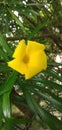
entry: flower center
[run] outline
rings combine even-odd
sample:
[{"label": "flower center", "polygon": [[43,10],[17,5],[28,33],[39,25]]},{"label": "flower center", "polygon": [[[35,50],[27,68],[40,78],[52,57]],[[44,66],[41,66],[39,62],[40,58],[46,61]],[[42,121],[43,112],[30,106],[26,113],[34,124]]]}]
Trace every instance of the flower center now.
[{"label": "flower center", "polygon": [[26,54],[23,58],[23,62],[26,63],[30,62],[29,61],[29,58]]}]

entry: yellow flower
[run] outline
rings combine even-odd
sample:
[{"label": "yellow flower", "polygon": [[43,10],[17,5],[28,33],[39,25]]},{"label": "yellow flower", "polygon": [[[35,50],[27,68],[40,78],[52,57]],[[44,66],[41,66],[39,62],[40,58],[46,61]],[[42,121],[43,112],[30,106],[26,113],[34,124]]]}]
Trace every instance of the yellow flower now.
[{"label": "yellow flower", "polygon": [[24,39],[23,41],[22,39],[19,43],[19,44],[15,50],[14,54],[13,55],[14,60],[13,58],[13,60],[8,62],[8,66],[12,68],[22,74],[25,75],[25,79],[28,79],[32,77],[41,71],[46,69],[47,65],[47,57],[44,51],[45,47],[43,44],[38,43],[34,41],[28,41],[26,46]]}]

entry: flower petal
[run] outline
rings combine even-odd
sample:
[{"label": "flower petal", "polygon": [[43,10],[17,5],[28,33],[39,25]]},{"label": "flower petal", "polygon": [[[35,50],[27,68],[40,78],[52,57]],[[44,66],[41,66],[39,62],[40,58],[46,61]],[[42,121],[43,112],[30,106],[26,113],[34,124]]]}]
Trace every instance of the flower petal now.
[{"label": "flower petal", "polygon": [[28,54],[32,55],[30,54],[32,53],[39,50],[44,50],[45,48],[45,46],[44,45],[34,41],[28,41],[26,50]]},{"label": "flower petal", "polygon": [[30,58],[30,61],[28,66],[28,70],[27,70],[25,75],[25,79],[28,79],[32,77],[41,71],[45,69],[46,69],[47,65],[47,59],[46,55],[44,51],[43,52],[39,51],[38,51],[34,53],[33,53]]},{"label": "flower petal", "polygon": [[33,41],[28,41],[28,44],[26,45],[24,40],[21,40],[19,43],[19,44],[15,50],[14,54],[13,55],[14,59],[12,61],[8,62],[8,66],[12,68],[20,73],[25,75],[25,79],[28,79],[32,77],[41,71],[45,69],[46,69],[47,65],[47,59],[46,55],[44,51],[45,47],[44,45]]},{"label": "flower petal", "polygon": [[17,59],[15,59],[13,60],[9,62],[8,61],[8,66],[12,68],[22,74],[25,74],[27,70],[27,65]]},{"label": "flower petal", "polygon": [[19,44],[15,50],[15,53],[14,51],[13,57],[18,59],[22,59],[25,54],[26,46],[25,42],[26,41],[22,40],[19,42]]}]

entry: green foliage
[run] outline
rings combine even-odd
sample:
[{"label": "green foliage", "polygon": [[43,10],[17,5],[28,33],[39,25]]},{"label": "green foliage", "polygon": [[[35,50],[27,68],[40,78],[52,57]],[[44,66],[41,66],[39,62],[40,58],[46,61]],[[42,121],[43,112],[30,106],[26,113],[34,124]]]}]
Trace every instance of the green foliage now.
[{"label": "green foliage", "polygon": [[[12,1],[6,0],[0,0],[0,129],[5,130],[12,130],[23,129],[22,126],[23,124],[24,128],[29,129],[33,120],[37,120],[39,124],[40,123],[43,130],[62,130],[62,116],[61,118],[62,110],[62,63],[56,63],[55,61],[55,57],[62,54],[62,35],[61,37],[62,31],[62,23],[61,25],[62,19],[62,14],[61,1],[55,0],[56,1],[50,0],[39,0],[35,1],[31,0],[24,1],[16,0],[10,0]],[[46,51],[48,58],[48,68],[32,78],[33,79],[27,80],[25,81],[24,77],[15,71],[9,68],[7,64],[8,61],[10,60],[13,53],[14,49],[18,43],[19,39],[20,41],[21,39],[37,41],[46,45]],[[13,106],[15,106],[15,115],[13,111],[13,110]],[[17,111],[18,109],[19,113],[18,115]],[[24,114],[19,114],[22,113]]]}]

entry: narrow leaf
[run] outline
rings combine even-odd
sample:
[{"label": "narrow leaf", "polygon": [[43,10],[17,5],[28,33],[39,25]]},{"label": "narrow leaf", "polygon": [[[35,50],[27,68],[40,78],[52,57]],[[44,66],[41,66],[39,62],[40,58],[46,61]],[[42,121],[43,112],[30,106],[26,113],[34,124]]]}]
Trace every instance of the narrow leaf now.
[{"label": "narrow leaf", "polygon": [[35,35],[36,33],[37,35],[38,31],[47,25],[49,21],[48,21],[44,22],[44,23],[39,25],[36,27],[35,28],[28,37],[27,39],[29,40],[33,38]]},{"label": "narrow leaf", "polygon": [[52,115],[47,111],[39,106],[34,99],[33,97],[32,100],[32,101],[39,114],[48,125],[51,129],[52,130],[60,130],[58,129],[62,130],[62,122],[56,118],[56,117]]},{"label": "narrow leaf", "polygon": [[[29,106],[31,107],[30,104],[31,103],[34,108],[34,110],[38,113],[36,114],[40,114],[39,115],[43,120],[51,129],[52,130],[60,130],[58,129],[62,130],[62,122],[56,118],[56,117],[52,115],[47,111],[39,106],[35,100],[32,96],[30,91],[28,87],[27,86],[23,89],[24,95],[25,93],[25,98]],[[28,93],[29,94],[27,99],[26,97],[27,92]],[[30,100],[30,102],[28,102],[28,97]]]},{"label": "narrow leaf", "polygon": [[4,94],[3,97],[3,112],[4,116],[9,118],[11,115],[10,103],[10,99],[9,95],[10,97],[9,92],[8,92]]},{"label": "narrow leaf", "polygon": [[62,100],[59,100],[61,99],[57,96],[53,94],[55,93],[50,92],[47,88],[46,93],[44,88],[43,90],[41,87],[40,91],[38,86],[38,89],[35,89],[35,92],[39,95],[44,99],[49,101],[52,105],[55,105],[53,106],[57,108],[56,109],[62,112]]},{"label": "narrow leaf", "polygon": [[22,23],[18,18],[12,11],[10,8],[7,8],[12,17],[15,21],[15,23],[16,21],[18,25],[23,29],[24,28]]},{"label": "narrow leaf", "polygon": [[5,120],[4,130],[12,130],[13,129],[14,130],[10,121],[9,120]]},{"label": "narrow leaf", "polygon": [[12,54],[12,52],[5,40],[2,34],[0,32],[0,44],[3,48],[5,51],[6,49],[6,51],[9,55],[10,57]]},{"label": "narrow leaf", "polygon": [[0,57],[2,57],[7,63],[9,59],[8,58],[7,54],[3,52],[4,51],[0,49]]},{"label": "narrow leaf", "polygon": [[8,121],[11,122],[12,125],[21,124],[25,124],[30,122],[31,120],[26,119],[22,119],[12,118],[7,118]]},{"label": "narrow leaf", "polygon": [[2,111],[3,113],[2,108],[2,96],[0,96],[0,130],[2,126]]},{"label": "narrow leaf", "polygon": [[17,72],[13,71],[9,76],[7,80],[6,80],[2,86],[0,86],[0,95],[4,94],[6,92],[10,91],[10,93],[13,87],[13,85],[16,80],[17,76]]},{"label": "narrow leaf", "polygon": [[0,72],[5,72],[9,71],[9,69],[5,64],[1,64],[3,65],[0,65]]},{"label": "narrow leaf", "polygon": [[43,71],[43,73],[48,74],[50,76],[51,76],[56,79],[62,82],[62,78],[61,75],[60,77],[58,73],[53,70],[49,69],[45,70],[47,71]]},{"label": "narrow leaf", "polygon": [[42,83],[47,86],[51,89],[56,89],[60,91],[62,91],[62,85],[58,84],[57,83],[47,79],[45,79],[42,75],[41,78],[37,79],[36,77],[34,80],[34,81],[38,81],[38,82]]}]

